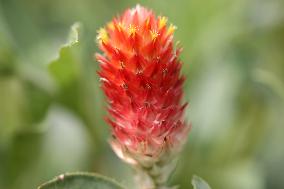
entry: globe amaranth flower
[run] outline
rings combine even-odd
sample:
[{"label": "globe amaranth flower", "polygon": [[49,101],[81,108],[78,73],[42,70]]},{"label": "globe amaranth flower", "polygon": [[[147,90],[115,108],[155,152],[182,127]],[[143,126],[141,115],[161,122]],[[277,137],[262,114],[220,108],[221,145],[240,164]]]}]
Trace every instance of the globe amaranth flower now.
[{"label": "globe amaranth flower", "polygon": [[104,54],[96,54],[96,58],[100,64],[100,71],[98,72],[102,82],[102,88],[108,100],[108,105],[109,117],[107,120],[112,127],[113,137],[111,143],[114,150],[120,158],[131,164],[140,164],[144,166],[170,159],[178,152],[187,137],[189,126],[183,119],[183,113],[187,104],[182,104],[183,89],[182,88],[185,79],[180,73],[182,62],[178,59],[181,49],[174,46],[173,41],[173,33],[176,28],[175,26],[167,24],[167,18],[162,16],[156,17],[152,11],[138,5],[135,8],[126,10],[122,15],[115,18],[103,28],[98,31],[97,41]]}]

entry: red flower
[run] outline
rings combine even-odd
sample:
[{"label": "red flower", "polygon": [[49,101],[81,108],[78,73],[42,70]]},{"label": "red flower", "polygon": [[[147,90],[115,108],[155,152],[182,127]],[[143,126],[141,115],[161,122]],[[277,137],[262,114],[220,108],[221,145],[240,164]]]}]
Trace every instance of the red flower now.
[{"label": "red flower", "polygon": [[104,28],[100,29],[97,38],[100,49],[105,53],[102,55],[97,53],[96,57],[100,64],[101,70],[98,72],[102,82],[102,88],[108,100],[109,104],[108,110],[110,115],[108,122],[112,126],[113,136],[112,145],[114,149],[121,158],[131,163],[137,163],[145,160],[156,161],[160,160],[166,154],[172,154],[178,151],[186,139],[189,127],[183,119],[183,114],[186,104],[182,104],[181,101],[183,94],[182,86],[185,78],[180,75],[181,65],[179,58],[180,48],[175,49],[173,42],[173,33],[175,29],[174,25],[167,26],[167,18],[163,17],[156,17],[152,11],[138,5],[133,9],[128,9],[122,16],[115,18]]}]

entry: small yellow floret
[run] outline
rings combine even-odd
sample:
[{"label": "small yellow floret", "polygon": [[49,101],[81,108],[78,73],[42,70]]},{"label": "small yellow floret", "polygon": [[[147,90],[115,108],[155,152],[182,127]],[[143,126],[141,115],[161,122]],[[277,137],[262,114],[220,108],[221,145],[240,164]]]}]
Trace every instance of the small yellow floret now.
[{"label": "small yellow floret", "polygon": [[159,34],[156,30],[152,30],[150,31],[151,37],[151,39],[154,40],[159,36]]},{"label": "small yellow floret", "polygon": [[101,42],[107,42],[109,39],[107,32],[105,29],[106,28],[100,28],[98,31],[98,33],[97,40]]},{"label": "small yellow floret", "polygon": [[137,29],[136,27],[131,24],[130,25],[128,29],[129,36],[130,35],[134,35],[136,33]]}]

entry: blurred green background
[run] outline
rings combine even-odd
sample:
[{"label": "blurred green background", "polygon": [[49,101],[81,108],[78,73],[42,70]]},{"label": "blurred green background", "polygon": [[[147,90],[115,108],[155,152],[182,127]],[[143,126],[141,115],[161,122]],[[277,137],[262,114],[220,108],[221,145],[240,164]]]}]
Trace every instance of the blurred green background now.
[{"label": "blurred green background", "polygon": [[[181,58],[184,63],[183,72],[187,79],[185,86],[185,100],[190,101],[190,107],[186,113],[186,117],[193,125],[188,142],[182,154],[176,170],[169,182],[179,184],[181,189],[191,188],[190,180],[193,174],[201,176],[215,189],[284,189],[284,106],[284,0],[209,0],[205,1],[193,0],[147,0],[143,1],[109,0],[0,0],[0,189],[30,189],[62,173],[72,171],[89,171],[101,173],[115,178],[129,188],[133,189],[132,170],[118,159],[108,146],[109,128],[103,120],[106,114],[104,97],[99,87],[99,80],[96,72],[98,65],[93,59],[94,52],[98,51],[94,39],[98,29],[125,9],[139,3],[152,9],[158,14],[166,15],[178,28],[175,34],[175,40],[180,41],[184,49]],[[70,27],[76,21],[81,22],[80,42],[72,47],[62,50],[59,58],[59,49],[66,41]],[[51,61],[54,66],[47,67]]]}]

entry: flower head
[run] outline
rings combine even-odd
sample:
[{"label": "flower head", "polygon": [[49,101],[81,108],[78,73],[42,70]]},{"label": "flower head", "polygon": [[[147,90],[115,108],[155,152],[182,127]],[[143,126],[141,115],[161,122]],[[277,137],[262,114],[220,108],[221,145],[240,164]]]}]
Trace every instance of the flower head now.
[{"label": "flower head", "polygon": [[173,42],[173,33],[176,27],[172,25],[168,26],[166,17],[156,17],[152,11],[137,5],[135,8],[126,10],[123,15],[113,19],[105,28],[101,28],[98,32],[97,40],[100,48],[104,53],[95,55],[101,66],[99,73],[102,83],[102,88],[108,100],[109,105],[108,110],[110,115],[107,120],[112,127],[113,137],[111,144],[113,148],[119,156],[127,162],[135,164],[147,161],[154,162],[170,156],[178,151],[187,137],[189,127],[183,119],[183,114],[186,104],[182,104],[181,100],[183,95],[182,86],[185,78],[180,74],[181,66],[181,61],[179,60],[180,48],[175,48]]}]

